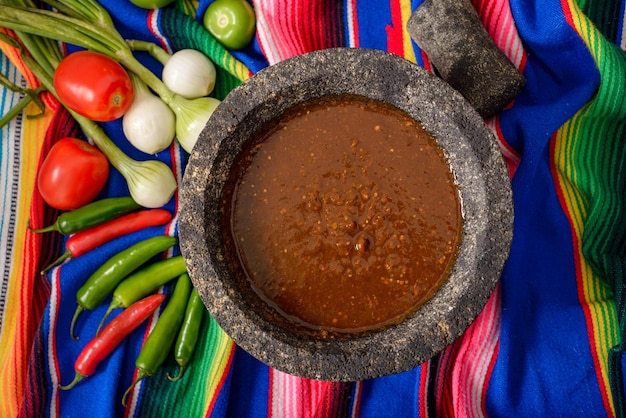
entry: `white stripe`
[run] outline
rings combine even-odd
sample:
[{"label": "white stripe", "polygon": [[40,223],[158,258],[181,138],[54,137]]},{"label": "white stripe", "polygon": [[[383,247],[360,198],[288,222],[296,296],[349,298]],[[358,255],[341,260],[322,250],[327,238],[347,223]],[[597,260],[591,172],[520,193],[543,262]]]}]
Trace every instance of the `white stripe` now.
[{"label": "white stripe", "polygon": [[278,395],[280,392],[279,385],[280,387],[280,377],[278,371],[274,369],[270,369],[270,373],[272,374],[272,388],[270,395],[272,399],[271,405],[272,403],[271,417],[277,417],[281,416],[281,411],[279,410]]},{"label": "white stripe", "polygon": [[[174,174],[178,185],[182,184],[184,174],[182,165],[183,153],[183,149],[181,145],[176,141],[174,151],[174,163],[176,168],[176,172]],[[177,205],[173,218],[166,229],[166,233],[171,236],[176,236],[177,232],[178,219],[179,215],[180,207],[181,206]]]},{"label": "white stripe", "polygon": [[168,40],[163,34],[160,30],[160,27],[158,23],[160,18],[161,11],[160,9],[156,9],[149,12],[149,21],[150,29],[157,38],[158,38],[161,45],[168,53],[172,54],[173,50]]},{"label": "white stripe", "polygon": [[357,381],[354,385],[353,394],[354,392],[355,398],[352,403],[352,409],[350,413],[351,418],[357,418],[358,414],[357,413],[357,408],[358,404],[360,401],[360,399],[356,400],[361,396],[359,396],[361,389],[361,385],[362,385],[361,381]]},{"label": "white stripe", "polygon": [[354,13],[356,0],[347,0],[345,5],[346,19],[347,26],[348,32],[348,45],[346,46],[352,47],[356,47],[356,35],[354,26],[353,22],[355,18]]},{"label": "white stripe", "polygon": [[[491,361],[491,356],[481,356],[473,372],[468,373],[468,383],[472,400],[471,404],[474,408],[474,416],[482,416],[482,391],[487,374],[489,365]],[[484,335],[482,350],[483,353],[493,353],[499,337],[500,309],[499,284],[493,294],[494,302],[490,304],[492,309],[489,313],[488,317],[493,319],[489,320],[490,326],[485,330],[487,335]]]},{"label": "white stripe", "polygon": [[[499,338],[499,326],[501,318],[500,297],[500,288],[498,284],[487,305],[477,320],[468,331],[472,333],[471,337],[466,337],[473,339],[471,344],[465,341],[461,344],[460,349],[456,356],[456,364],[452,376],[453,381],[452,388],[460,388],[454,392],[457,398],[454,405],[455,411],[458,415],[476,417],[482,417],[482,392],[492,356]],[[478,358],[475,353],[481,354]],[[458,396],[461,394],[467,394],[464,396]],[[474,330],[475,326],[479,329]]]},{"label": "white stripe", "polygon": [[[3,273],[0,277],[0,331],[4,320],[4,313],[12,265],[13,253],[13,242],[15,238],[15,229],[17,213],[16,207],[19,182],[20,153],[21,145],[22,115],[19,115],[0,130],[0,180],[0,191],[1,195],[0,206],[0,233],[3,238],[0,242],[0,250],[3,255],[0,265]],[[12,64],[8,58],[0,53],[0,71],[14,84],[21,87],[26,87],[26,81]],[[17,104],[22,97],[20,93],[15,93],[0,86],[0,114],[4,114]]]},{"label": "white stripe", "polygon": [[514,163],[515,167],[521,162],[521,157],[512,151],[504,144],[502,142],[500,138],[497,134],[497,130],[495,126],[496,121],[498,116],[494,116],[485,120],[486,125],[494,134],[496,138],[501,152],[506,160],[510,160]]},{"label": "white stripe", "polygon": [[269,24],[265,16],[264,10],[271,10],[275,7],[273,4],[275,0],[253,0],[254,8],[257,12],[257,31],[260,44],[270,65],[280,61],[280,56],[274,40],[272,34]]},{"label": "white stripe", "polygon": [[60,267],[55,267],[51,272],[51,292],[49,300],[49,310],[48,323],[49,331],[47,337],[47,353],[50,377],[52,384],[51,392],[50,410],[49,412],[51,417],[59,416],[59,410],[57,409],[59,392],[59,381],[58,377],[60,372],[56,367],[56,331],[57,317],[59,306],[59,300],[60,296],[58,290],[60,286]]},{"label": "white stripe", "polygon": [[503,29],[507,29],[505,45],[503,45],[506,54],[510,61],[518,68],[520,67],[522,61],[523,55],[523,50],[521,47],[521,40],[514,24],[513,17],[508,9],[504,12],[506,13],[505,24],[501,25]]},{"label": "white stripe", "polygon": [[[131,396],[130,401],[128,408],[128,416],[133,416],[135,415],[138,404],[139,395],[145,379],[142,379],[132,388],[130,396]],[[157,308],[152,315],[149,322],[148,327],[145,335],[149,335],[152,331],[156,325],[162,309],[162,305],[161,308]],[[163,292],[163,286],[160,287],[159,294]]]},{"label": "white stripe", "polygon": [[618,43],[622,50],[626,51],[626,5],[623,6],[622,25],[621,23],[622,28],[622,32],[618,34],[619,40],[618,38]]}]

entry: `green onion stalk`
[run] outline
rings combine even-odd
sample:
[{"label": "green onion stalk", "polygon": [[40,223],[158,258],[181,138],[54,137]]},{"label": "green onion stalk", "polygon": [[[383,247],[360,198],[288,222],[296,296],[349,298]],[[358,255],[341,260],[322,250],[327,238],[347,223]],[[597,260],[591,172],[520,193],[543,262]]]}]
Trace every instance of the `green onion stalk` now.
[{"label": "green onion stalk", "polygon": [[[219,101],[206,97],[190,100],[175,94],[153,73],[134,57],[132,48],[116,29],[108,12],[94,0],[44,0],[51,6],[57,9],[59,13],[41,9],[24,3],[30,0],[14,0],[14,6],[0,6],[0,26],[63,42],[99,52],[116,60],[128,70],[135,74],[167,104],[176,116],[176,133],[178,141],[187,152],[191,152],[201,131],[216,107]],[[22,1],[21,5],[15,4]]]},{"label": "green onion stalk", "polygon": [[[21,100],[0,118],[0,129],[7,125],[7,124],[19,114],[31,103],[35,103],[39,109],[38,113],[26,116],[30,119],[34,119],[43,116],[45,112],[45,106],[39,95],[46,89],[42,86],[40,86],[35,89],[22,88],[12,83],[7,77],[0,73],[0,85],[13,92],[22,94],[23,96]],[[3,33],[0,33],[0,40],[14,47],[20,48],[19,43],[13,38]]]},{"label": "green onion stalk", "polygon": [[[131,196],[139,204],[145,207],[153,208],[165,205],[172,197],[177,187],[176,181],[170,167],[158,160],[136,161],[128,156],[118,147],[114,143],[97,123],[79,114],[68,108],[69,112],[81,127],[84,132],[107,157],[112,166],[120,172],[127,182]],[[51,38],[42,37],[36,34],[19,30],[19,27],[6,27],[13,29],[25,48],[31,54],[23,53],[22,57],[25,63],[46,89],[59,100],[53,85],[53,75],[55,70],[62,58],[61,51]],[[5,13],[6,6],[0,6],[0,26],[4,26]],[[32,22],[33,27],[42,23]]]}]

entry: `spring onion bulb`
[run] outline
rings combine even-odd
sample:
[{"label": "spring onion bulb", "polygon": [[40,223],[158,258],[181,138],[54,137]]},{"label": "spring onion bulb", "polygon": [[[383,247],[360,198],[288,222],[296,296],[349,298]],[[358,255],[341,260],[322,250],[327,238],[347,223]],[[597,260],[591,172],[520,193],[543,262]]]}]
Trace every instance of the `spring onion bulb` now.
[{"label": "spring onion bulb", "polygon": [[186,152],[191,153],[196,143],[201,132],[216,108],[221,102],[217,99],[210,97],[203,97],[191,100],[183,98],[182,96],[175,95],[168,104],[175,114],[176,118],[176,134],[178,141]]},{"label": "spring onion bulb", "polygon": [[156,160],[139,161],[133,160],[127,160],[117,167],[127,181],[131,197],[139,204],[147,208],[157,208],[167,204],[174,194],[177,188],[177,183],[170,168],[163,162]]},{"label": "spring onion bulb", "polygon": [[215,86],[216,78],[216,70],[212,61],[202,52],[192,49],[182,49],[171,55],[164,64],[161,78],[167,87],[173,92],[188,99],[192,99],[207,96],[212,92]]},{"label": "spring onion bulb", "polygon": [[122,121],[123,132],[130,143],[139,150],[148,154],[155,154],[169,147],[173,141],[175,134],[175,116],[171,109],[157,96],[152,93],[143,82],[136,75],[131,74],[135,95],[131,106],[124,115]]},{"label": "spring onion bulb", "polygon": [[[177,183],[171,168],[166,164],[158,160],[138,161],[131,158],[120,149],[107,135],[99,124],[81,115],[66,107],[68,111],[81,127],[83,131],[105,155],[113,167],[117,169],[127,182],[131,197],[140,205],[147,208],[157,208],[167,204],[174,194],[177,188]],[[46,58],[53,68],[48,71],[35,59],[28,55],[24,55],[24,62],[52,95],[58,99],[53,83],[53,69],[61,59],[53,58],[51,50],[43,49],[42,38],[33,38],[23,37],[22,40],[32,44],[47,52]]]}]

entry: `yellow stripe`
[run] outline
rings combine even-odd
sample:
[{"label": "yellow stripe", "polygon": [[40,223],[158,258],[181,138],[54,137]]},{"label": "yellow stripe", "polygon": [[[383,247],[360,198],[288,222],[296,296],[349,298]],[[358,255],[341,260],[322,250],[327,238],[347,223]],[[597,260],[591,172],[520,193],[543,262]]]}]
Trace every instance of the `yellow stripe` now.
[{"label": "yellow stripe", "polygon": [[[614,303],[608,303],[612,298],[612,293],[600,276],[596,275],[582,252],[582,239],[587,212],[588,203],[580,188],[581,180],[577,175],[576,168],[578,164],[574,160],[575,149],[580,145],[574,140],[581,137],[579,132],[582,121],[589,117],[590,105],[586,105],[577,114],[560,128],[555,139],[555,163],[557,167],[557,174],[574,232],[577,255],[580,261],[580,278],[584,301],[582,301],[588,308],[590,313],[589,317],[593,331],[594,339],[591,343],[597,354],[602,389],[606,394],[612,409],[611,414],[615,414],[612,395],[610,389],[608,367],[608,354],[610,348],[619,342],[619,338],[617,322],[617,314]],[[587,46],[596,63],[600,62],[603,45],[601,35],[592,23],[582,12],[575,1],[568,0],[574,26]]]},{"label": "yellow stripe", "polygon": [[222,330],[216,322],[212,320],[210,326],[211,330],[217,335],[208,338],[213,341],[214,354],[211,359],[211,364],[206,377],[206,392],[207,396],[204,407],[205,417],[209,412],[209,408],[214,399],[219,396],[218,387],[222,379],[228,372],[227,368],[234,344],[233,340]]},{"label": "yellow stripe", "polygon": [[242,82],[246,80],[250,77],[250,70],[240,61],[236,59],[232,58],[233,62],[234,75]]},{"label": "yellow stripe", "polygon": [[587,203],[584,196],[577,187],[575,170],[567,170],[573,166],[570,161],[572,142],[572,138],[576,137],[577,123],[584,115],[579,112],[575,117],[564,125],[557,133],[555,145],[555,160],[558,170],[558,178],[568,210],[570,221],[574,230],[575,250],[580,261],[580,278],[584,299],[583,303],[588,307],[594,335],[594,347],[597,354],[603,388],[612,407],[613,401],[609,387],[608,364],[608,356],[609,348],[619,342],[618,327],[614,326],[607,326],[608,323],[616,323],[617,317],[614,304],[606,302],[612,299],[611,291],[605,286],[601,278],[596,275],[582,252],[582,242],[581,238],[584,230],[584,223],[587,216]]},{"label": "yellow stripe", "polygon": [[198,6],[198,1],[196,0],[179,0],[179,8],[186,14],[190,16],[195,19]]},{"label": "yellow stripe", "polygon": [[[29,276],[27,267],[24,263],[28,262],[29,249],[25,247],[24,237],[27,233],[27,220],[30,212],[40,152],[46,129],[53,114],[47,110],[45,116],[37,119],[23,119],[20,149],[19,189],[16,210],[15,241],[12,249],[13,253],[0,340],[0,381],[3,388],[0,395],[0,416],[16,416],[23,397],[30,348],[28,330],[24,325],[31,322],[28,318],[33,315],[30,303],[34,280],[33,271]],[[25,109],[25,114],[36,114],[39,108],[32,104]]]},{"label": "yellow stripe", "polygon": [[407,23],[411,16],[412,12],[411,0],[401,0],[400,4],[401,10],[401,15],[403,31],[403,44],[404,58],[416,64],[416,58],[411,39],[406,29]]}]

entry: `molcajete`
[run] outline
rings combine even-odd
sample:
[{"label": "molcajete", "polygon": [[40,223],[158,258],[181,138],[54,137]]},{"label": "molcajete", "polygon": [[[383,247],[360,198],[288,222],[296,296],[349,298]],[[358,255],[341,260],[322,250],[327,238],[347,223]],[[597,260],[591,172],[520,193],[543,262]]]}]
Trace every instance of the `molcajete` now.
[{"label": "molcajete", "polygon": [[[295,57],[266,68],[232,91],[218,107],[200,136],[188,162],[180,192],[179,236],[181,249],[191,278],[210,313],[226,333],[242,348],[261,361],[284,372],[309,378],[340,381],[362,380],[406,371],[426,361],[463,333],[482,309],[493,290],[508,256],[513,231],[513,209],[509,176],[495,137],[478,114],[461,95],[433,74],[393,54],[370,49],[332,48]],[[458,196],[459,210],[462,218],[459,239],[445,277],[426,299],[397,320],[362,332],[340,332],[328,326],[329,333],[302,332],[301,324],[291,328],[277,307],[261,297],[245,277],[245,265],[237,265],[227,229],[231,221],[225,214],[225,196],[232,200],[233,171],[252,140],[276,118],[301,104],[328,97],[343,97],[347,95],[385,103],[409,116],[434,138],[450,171]]]}]

